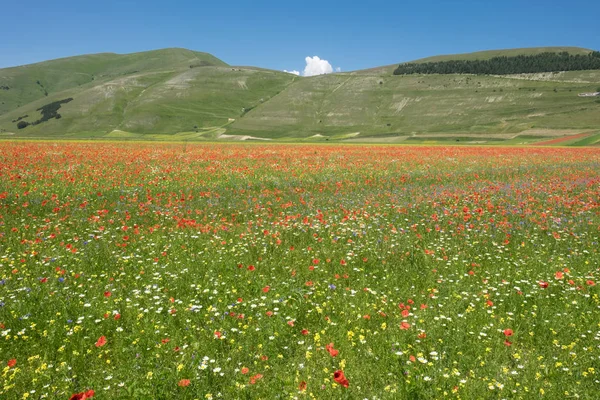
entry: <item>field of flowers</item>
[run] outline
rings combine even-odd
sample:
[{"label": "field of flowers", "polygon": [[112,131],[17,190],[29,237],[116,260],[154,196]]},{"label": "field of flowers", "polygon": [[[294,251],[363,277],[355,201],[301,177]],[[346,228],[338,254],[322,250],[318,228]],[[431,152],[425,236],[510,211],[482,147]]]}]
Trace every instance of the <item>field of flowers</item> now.
[{"label": "field of flowers", "polygon": [[546,398],[597,398],[600,391],[600,157],[599,149],[353,146],[50,143],[4,142],[0,144],[0,399],[149,399],[170,398],[193,399],[315,398],[319,399]]}]

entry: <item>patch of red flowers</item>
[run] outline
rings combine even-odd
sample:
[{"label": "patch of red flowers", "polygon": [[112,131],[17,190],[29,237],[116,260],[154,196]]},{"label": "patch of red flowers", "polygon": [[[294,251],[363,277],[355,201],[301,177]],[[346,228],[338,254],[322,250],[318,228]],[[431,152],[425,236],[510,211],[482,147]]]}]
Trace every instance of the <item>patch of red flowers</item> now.
[{"label": "patch of red flowers", "polygon": [[84,392],[74,394],[68,399],[71,400],[85,400],[94,397],[95,393],[93,389],[92,391],[91,389]]},{"label": "patch of red flowers", "polygon": [[253,385],[256,384],[257,381],[263,378],[263,375],[261,374],[257,374],[253,376],[250,379],[249,383]]},{"label": "patch of red flowers", "polygon": [[342,386],[346,388],[349,387],[349,382],[345,376],[343,371],[339,370],[338,370],[334,372],[334,381]]},{"label": "patch of red flowers", "polygon": [[339,353],[339,351],[334,348],[334,344],[332,343],[328,343],[330,344],[326,345],[326,349],[332,357],[336,357]]},{"label": "patch of red flowers", "polygon": [[101,336],[97,341],[95,344],[96,347],[100,347],[104,346],[107,342],[107,340],[105,336]]}]

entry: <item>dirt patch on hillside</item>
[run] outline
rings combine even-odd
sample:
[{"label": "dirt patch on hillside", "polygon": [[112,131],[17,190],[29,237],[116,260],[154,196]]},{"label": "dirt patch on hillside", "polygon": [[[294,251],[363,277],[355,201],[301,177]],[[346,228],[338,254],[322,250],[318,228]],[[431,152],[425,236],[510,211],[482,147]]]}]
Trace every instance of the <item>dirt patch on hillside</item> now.
[{"label": "dirt patch on hillside", "polygon": [[572,129],[559,130],[547,129],[529,129],[519,133],[519,135],[531,136],[548,137],[554,137],[571,136],[580,134],[588,132],[590,130]]},{"label": "dirt patch on hillside", "polygon": [[591,135],[591,133],[583,133],[581,134],[568,136],[550,140],[541,142],[533,143],[533,145],[554,145],[569,141],[576,139],[581,139],[587,137]]}]

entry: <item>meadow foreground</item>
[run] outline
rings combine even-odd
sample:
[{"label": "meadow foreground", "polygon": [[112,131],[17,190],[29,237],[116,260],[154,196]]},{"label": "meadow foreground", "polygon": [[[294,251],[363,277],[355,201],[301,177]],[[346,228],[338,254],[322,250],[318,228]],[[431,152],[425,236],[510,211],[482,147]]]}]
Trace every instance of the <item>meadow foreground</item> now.
[{"label": "meadow foreground", "polygon": [[69,399],[73,394],[101,399],[175,398],[184,399],[291,398],[346,399],[515,398],[597,398],[600,382],[600,155],[599,149],[273,145],[232,145],[0,142],[0,399]]}]

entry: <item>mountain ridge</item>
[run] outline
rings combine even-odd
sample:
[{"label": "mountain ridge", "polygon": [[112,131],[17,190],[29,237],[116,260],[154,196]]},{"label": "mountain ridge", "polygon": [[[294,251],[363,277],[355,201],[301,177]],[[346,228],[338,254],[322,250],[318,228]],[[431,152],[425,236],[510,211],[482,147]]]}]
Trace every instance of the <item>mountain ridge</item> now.
[{"label": "mountain ridge", "polygon": [[[593,91],[600,85],[600,71],[585,71],[502,77],[457,75],[439,76],[391,76],[395,65],[306,78],[264,68],[231,66],[211,54],[178,48],[168,48],[128,54],[104,53],[69,57],[0,70],[0,87],[10,87],[0,91],[0,137],[47,138],[77,137],[84,138],[100,137],[197,140],[234,139],[239,137],[278,140],[341,140],[356,141],[369,138],[416,141],[429,135],[445,135],[450,138],[478,135],[485,140],[512,139],[522,132],[534,129],[561,131],[600,129],[600,108],[594,99],[577,98],[577,93]],[[438,57],[493,57],[499,54],[538,53],[550,50],[580,53],[592,51],[580,48],[555,47],[497,50]],[[54,103],[61,105],[51,119],[41,118],[39,109]],[[17,124],[23,122],[42,121],[19,130]],[[70,97],[73,101],[59,103]]]}]

